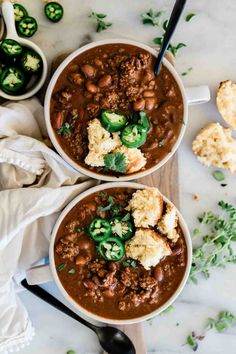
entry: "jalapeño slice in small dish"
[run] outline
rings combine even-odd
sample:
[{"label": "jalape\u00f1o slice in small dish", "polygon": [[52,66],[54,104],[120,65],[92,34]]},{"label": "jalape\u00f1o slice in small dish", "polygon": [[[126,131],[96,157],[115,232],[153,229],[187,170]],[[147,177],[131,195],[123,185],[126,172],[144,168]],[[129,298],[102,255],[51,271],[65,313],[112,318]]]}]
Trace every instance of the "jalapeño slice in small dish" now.
[{"label": "jalape\u00f1o slice in small dish", "polygon": [[38,53],[32,50],[29,50],[24,53],[21,59],[21,65],[25,72],[32,73],[36,73],[41,69],[42,65],[42,60]]},{"label": "jalape\u00f1o slice in small dish", "polygon": [[99,242],[105,240],[110,236],[111,232],[111,228],[110,224],[107,220],[100,218],[95,218],[90,224],[88,228],[88,231],[90,236],[94,241]]},{"label": "jalape\u00f1o slice in small dish", "polygon": [[98,251],[100,256],[106,260],[115,262],[120,260],[124,257],[125,253],[125,248],[123,243],[119,238],[115,237],[110,237],[105,240],[100,242],[98,246]]},{"label": "jalape\u00f1o slice in small dish", "polygon": [[57,22],[61,20],[63,16],[64,12],[62,5],[56,2],[50,2],[45,5],[44,10],[46,16],[49,20],[53,22]]},{"label": "jalape\u00f1o slice in small dish", "polygon": [[24,73],[19,69],[15,67],[8,67],[1,73],[0,80],[0,88],[5,92],[9,94],[17,94],[25,85],[26,81]]},{"label": "jalape\u00f1o slice in small dish", "polygon": [[16,3],[12,6],[14,7],[14,11],[15,21],[18,22],[22,20],[23,18],[28,16],[28,13],[24,6],[20,4]]},{"label": "jalape\u00f1o slice in small dish", "polygon": [[6,56],[11,57],[16,57],[20,55],[22,53],[23,49],[21,45],[16,41],[12,39],[8,38],[2,41],[0,45],[1,50]]}]

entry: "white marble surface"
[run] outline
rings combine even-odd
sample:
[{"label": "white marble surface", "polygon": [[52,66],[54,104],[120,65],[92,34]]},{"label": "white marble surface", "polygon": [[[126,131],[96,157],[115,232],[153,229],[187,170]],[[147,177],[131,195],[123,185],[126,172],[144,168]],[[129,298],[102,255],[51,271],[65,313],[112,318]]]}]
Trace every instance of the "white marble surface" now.
[{"label": "white marble surface", "polygon": [[[193,67],[192,73],[183,78],[186,86],[205,84],[209,85],[212,93],[212,99],[210,103],[200,106],[191,107],[189,114],[189,122],[184,140],[179,151],[181,190],[181,209],[186,218],[190,228],[194,228],[196,216],[200,211],[210,208],[214,210],[217,201],[222,198],[235,202],[236,196],[236,177],[226,173],[228,186],[223,188],[211,177],[211,170],[200,165],[196,160],[190,150],[192,139],[201,126],[210,121],[222,121],[215,108],[215,91],[220,81],[229,78],[236,80],[235,64],[236,60],[236,50],[235,46],[236,26],[235,16],[236,10],[236,0],[205,0],[189,1],[185,13],[196,12],[197,16],[189,23],[182,21],[176,33],[174,41],[184,41],[188,46],[179,52],[176,65],[179,72],[183,72],[189,67]],[[42,0],[26,0],[21,2],[26,5],[32,15],[36,17],[39,23],[39,30],[33,39],[43,48],[49,61],[59,53],[77,48],[89,32],[93,39],[124,37],[138,40],[150,44],[153,37],[158,36],[158,29],[151,27],[144,27],[141,23],[139,14],[151,7],[161,10],[165,8],[169,12],[174,1],[166,0],[135,1],[105,0],[64,0],[65,14],[64,20],[59,24],[49,24],[45,19],[42,13]],[[235,266],[228,266],[227,269],[214,271],[209,280],[200,280],[198,285],[187,285],[181,297],[175,304],[173,313],[164,314],[151,321],[144,323],[145,339],[148,353],[161,353],[165,354],[178,353],[190,353],[191,349],[183,345],[186,337],[192,330],[202,331],[207,317],[217,315],[220,310],[224,309],[231,310],[236,316],[236,297]],[[36,335],[30,346],[19,353],[26,354],[64,354],[70,348],[76,350],[77,354],[94,354],[100,351],[96,338],[89,330],[66,317],[28,293],[23,292],[20,296],[28,310],[36,330]],[[236,354],[236,326],[223,334],[209,333],[204,341],[200,343],[198,354]],[[114,24],[110,29],[99,34],[95,34],[93,22],[86,15],[92,10],[108,13],[110,19]],[[53,284],[48,284],[47,289],[58,295],[58,291]],[[200,201],[195,201],[191,198],[193,193],[199,193]]]}]

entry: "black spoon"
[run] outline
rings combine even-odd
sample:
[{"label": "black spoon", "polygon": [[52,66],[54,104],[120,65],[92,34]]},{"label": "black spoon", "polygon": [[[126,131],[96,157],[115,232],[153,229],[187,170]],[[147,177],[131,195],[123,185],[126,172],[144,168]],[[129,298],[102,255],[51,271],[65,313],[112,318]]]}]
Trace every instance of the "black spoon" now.
[{"label": "black spoon", "polygon": [[88,327],[96,333],[98,337],[100,343],[102,347],[107,353],[112,354],[135,354],[136,352],[133,344],[127,335],[121,331],[116,328],[107,326],[101,327],[96,326],[90,323],[72,311],[68,308],[62,303],[46,291],[40,287],[36,285],[29,285],[25,278],[21,283],[21,285],[34,294],[43,300],[74,319],[79,322]]},{"label": "black spoon", "polygon": [[172,36],[177,26],[179,20],[184,8],[185,4],[187,0],[176,0],[174,7],[172,11],[171,16],[168,22],[168,24],[163,40],[160,50],[155,63],[154,70],[154,74],[157,76],[159,74],[162,61],[169,44]]}]

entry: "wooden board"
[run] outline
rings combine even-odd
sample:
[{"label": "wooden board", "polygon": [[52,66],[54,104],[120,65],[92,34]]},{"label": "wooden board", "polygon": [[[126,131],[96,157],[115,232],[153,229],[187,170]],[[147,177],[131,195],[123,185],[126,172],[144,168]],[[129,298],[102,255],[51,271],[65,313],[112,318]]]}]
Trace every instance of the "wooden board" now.
[{"label": "wooden board", "polygon": [[[161,168],[156,172],[146,177],[137,180],[137,182],[153,187],[157,187],[160,191],[178,207],[179,207],[179,185],[178,162],[178,158],[176,152],[175,155]],[[136,350],[136,354],[147,354],[146,347],[144,338],[143,327],[141,323],[139,324],[116,326],[120,329],[127,334],[134,344]],[[51,73],[53,73],[56,69],[69,53],[64,53],[55,59],[52,65]],[[174,65],[173,56],[168,53],[167,59]]]}]

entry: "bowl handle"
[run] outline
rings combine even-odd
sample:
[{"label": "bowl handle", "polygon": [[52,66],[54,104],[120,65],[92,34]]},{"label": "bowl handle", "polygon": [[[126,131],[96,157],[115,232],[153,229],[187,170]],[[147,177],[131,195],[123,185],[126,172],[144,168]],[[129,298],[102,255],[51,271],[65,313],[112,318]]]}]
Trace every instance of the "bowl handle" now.
[{"label": "bowl handle", "polygon": [[8,1],[4,0],[2,4],[2,15],[4,19],[6,27],[7,33],[7,37],[10,38],[18,38],[18,37],[15,26],[14,10],[13,5],[10,1]]},{"label": "bowl handle", "polygon": [[208,86],[195,86],[197,87],[186,88],[185,91],[188,105],[195,105],[205,103],[209,101],[211,97],[210,96],[210,91]]},{"label": "bowl handle", "polygon": [[29,285],[36,285],[53,281],[53,277],[49,265],[43,265],[35,267],[34,267],[27,270],[26,273],[26,278]]}]

